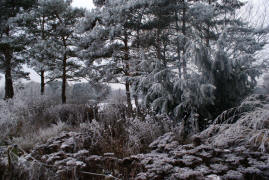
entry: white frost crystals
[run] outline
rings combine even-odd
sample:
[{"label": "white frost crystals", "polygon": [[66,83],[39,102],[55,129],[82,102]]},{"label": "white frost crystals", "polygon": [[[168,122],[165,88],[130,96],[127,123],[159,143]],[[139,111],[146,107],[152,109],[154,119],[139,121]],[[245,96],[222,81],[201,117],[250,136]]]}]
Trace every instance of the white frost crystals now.
[{"label": "white frost crystals", "polygon": [[17,120],[16,116],[13,111],[11,111],[10,107],[12,104],[12,102],[11,101],[7,101],[7,102],[3,100],[0,100],[0,133],[1,131],[0,138],[0,146],[2,143],[2,138],[6,136],[7,134],[11,133],[12,129],[14,129],[17,125]]}]

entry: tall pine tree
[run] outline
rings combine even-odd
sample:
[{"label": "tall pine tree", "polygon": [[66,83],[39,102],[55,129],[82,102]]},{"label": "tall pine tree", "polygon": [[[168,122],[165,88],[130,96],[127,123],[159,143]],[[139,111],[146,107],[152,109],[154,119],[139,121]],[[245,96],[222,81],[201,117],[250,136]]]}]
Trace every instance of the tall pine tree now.
[{"label": "tall pine tree", "polygon": [[68,79],[73,80],[78,79],[80,75],[79,72],[83,64],[78,57],[76,53],[77,47],[80,37],[76,28],[78,23],[83,16],[84,18],[84,11],[85,10],[71,7],[71,1],[67,0],[49,0],[47,3],[48,8],[48,12],[54,20],[49,21],[48,25],[52,27],[52,34],[53,41],[52,41],[54,48],[58,50],[53,52],[54,62],[55,67],[49,76],[61,79],[62,83],[62,104],[66,103],[66,91],[67,83]]},{"label": "tall pine tree", "polygon": [[0,51],[1,55],[0,64],[0,70],[4,71],[5,77],[5,99],[13,98],[14,94],[13,83],[13,78],[27,77],[27,73],[23,72],[22,68],[22,64],[26,61],[21,57],[20,53],[25,49],[25,45],[27,42],[27,36],[24,30],[20,25],[21,17],[18,15],[25,11],[33,6],[37,2],[34,0],[25,0],[17,1],[9,0],[0,1],[0,10],[1,8],[0,17]]}]

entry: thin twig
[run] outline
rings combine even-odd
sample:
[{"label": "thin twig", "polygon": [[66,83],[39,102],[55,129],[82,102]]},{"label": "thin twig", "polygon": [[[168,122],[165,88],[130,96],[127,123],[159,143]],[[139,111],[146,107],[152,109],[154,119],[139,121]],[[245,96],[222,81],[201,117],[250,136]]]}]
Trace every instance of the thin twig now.
[{"label": "thin twig", "polygon": [[110,178],[116,179],[117,180],[122,180],[118,178],[111,175],[107,175],[103,174],[94,173],[82,171],[80,171],[81,173],[90,175],[99,176]]}]

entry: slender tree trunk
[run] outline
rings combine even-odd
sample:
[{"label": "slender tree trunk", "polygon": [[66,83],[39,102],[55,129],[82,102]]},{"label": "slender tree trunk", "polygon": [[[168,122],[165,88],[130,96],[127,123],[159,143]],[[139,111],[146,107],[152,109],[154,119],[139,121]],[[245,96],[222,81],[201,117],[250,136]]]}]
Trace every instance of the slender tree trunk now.
[{"label": "slender tree trunk", "polygon": [[[11,50],[9,46],[8,46],[4,48],[4,52],[3,52],[5,59],[5,95],[4,99],[8,99],[13,98],[14,94],[13,84],[12,77],[12,69],[11,64],[13,52]],[[9,27],[7,27],[5,32],[8,37],[9,35]]]},{"label": "slender tree trunk", "polygon": [[40,74],[41,80],[41,95],[44,95],[45,91],[45,71],[43,70],[42,69],[40,73],[42,74]]},{"label": "slender tree trunk", "polygon": [[129,118],[132,113],[131,95],[130,90],[130,83],[128,77],[130,76],[129,71],[130,67],[129,69],[129,54],[128,41],[128,37],[127,32],[125,32],[124,45],[124,49],[125,53],[124,58],[126,66],[125,69],[125,75],[127,78],[125,84],[126,92],[127,102],[128,114]]},{"label": "slender tree trunk", "polygon": [[186,41],[186,9],[185,0],[183,0],[183,8],[182,23],[182,33],[184,37],[183,48],[182,66],[183,72],[183,77],[185,78],[187,74],[187,70],[186,59],[185,54],[186,56],[186,47],[185,49]]},{"label": "slender tree trunk", "polygon": [[12,71],[11,66],[11,62],[12,56],[10,51],[8,49],[5,53],[5,66],[6,64],[5,73],[5,97],[3,98],[8,99],[13,98],[14,94],[13,83],[12,79],[12,75],[11,73]]},{"label": "slender tree trunk", "polygon": [[[138,93],[136,92],[135,91],[133,96],[135,101],[136,111],[136,117],[140,117],[141,116],[140,105],[138,101]],[[138,28],[137,33],[137,49],[139,52],[140,46],[140,33]],[[137,62],[136,67],[136,71],[139,71],[139,67],[138,69],[137,66],[139,62]]]},{"label": "slender tree trunk", "polygon": [[[209,19],[207,23],[206,36],[206,46],[209,47],[210,45],[210,24]],[[211,4],[211,0],[208,0],[209,6]]]},{"label": "slender tree trunk", "polygon": [[[45,71],[42,69],[40,73],[42,74],[40,74],[41,78],[41,95],[44,95],[45,91]],[[42,31],[41,29],[42,35],[42,40],[45,40],[45,32],[44,34],[45,28],[45,17],[43,14],[42,19],[42,27],[41,25]],[[42,61],[44,61],[44,57],[42,53]]]},{"label": "slender tree trunk", "polygon": [[132,113],[132,107],[131,100],[130,85],[129,80],[126,80],[125,86],[126,90],[127,103],[128,113],[129,118],[130,117]]},{"label": "slender tree trunk", "polygon": [[66,76],[66,72],[67,58],[65,53],[64,56],[62,68],[63,73],[62,76],[62,104],[65,104],[66,102],[66,80],[67,80]]},{"label": "slender tree trunk", "polygon": [[[177,55],[178,63],[177,61],[178,75],[179,79],[181,79],[182,75],[181,70],[181,54],[180,43],[177,39],[176,45],[177,43]],[[178,25],[179,21],[178,14],[176,10],[175,13],[175,17],[176,21],[175,23],[177,31],[180,31],[179,24]]]},{"label": "slender tree trunk", "polygon": [[62,39],[65,50],[63,58],[62,71],[62,104],[66,104],[66,90],[67,74],[67,69],[66,71],[67,65],[67,53],[66,55],[67,48],[66,39],[63,35],[62,38]]},{"label": "slender tree trunk", "polygon": [[177,48],[178,62],[178,66],[177,64],[178,68],[178,74],[180,80],[182,78],[181,65],[181,53],[179,45],[179,42],[177,42]]}]

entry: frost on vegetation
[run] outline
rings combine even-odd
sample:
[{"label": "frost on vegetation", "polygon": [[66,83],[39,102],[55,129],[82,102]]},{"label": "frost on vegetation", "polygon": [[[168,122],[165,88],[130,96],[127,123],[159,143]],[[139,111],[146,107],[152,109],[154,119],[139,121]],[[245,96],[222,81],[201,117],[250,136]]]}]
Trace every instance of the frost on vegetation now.
[{"label": "frost on vegetation", "polygon": [[154,116],[154,117],[148,115],[142,120],[137,118],[117,119],[113,119],[115,117],[109,113],[109,117],[105,117],[97,121],[93,120],[90,122],[80,123],[80,131],[87,134],[91,137],[91,145],[93,149],[95,147],[103,149],[105,152],[113,150],[111,149],[116,147],[116,151],[120,150],[120,152],[115,152],[116,154],[120,153],[124,153],[126,155],[134,154],[138,153],[143,152],[148,149],[149,144],[160,136],[167,132],[173,131],[177,131],[172,121],[167,118],[163,117]]},{"label": "frost on vegetation", "polygon": [[68,124],[77,124],[84,121],[84,113],[85,107],[79,105],[63,104],[65,105],[59,104],[61,105],[57,105],[46,108],[44,112],[44,115],[47,116],[48,120],[51,122],[63,121],[67,123]]},{"label": "frost on vegetation", "polygon": [[130,151],[139,153],[138,149],[146,145],[147,147],[152,142],[165,133],[173,131],[174,131],[176,134],[179,128],[179,127],[173,123],[170,119],[162,116],[158,117],[158,116],[154,117],[146,116],[144,121],[143,119],[143,121],[139,119],[128,119],[127,121],[128,139],[128,148]]},{"label": "frost on vegetation", "polygon": [[9,102],[3,101],[5,100],[0,100],[0,132],[1,130],[0,139],[0,143],[1,145],[1,140],[5,137],[10,133],[11,133],[11,130],[15,128],[17,124],[17,119],[16,117],[10,109],[9,106]]},{"label": "frost on vegetation", "polygon": [[92,120],[92,122],[85,123],[81,123],[80,126],[81,133],[82,132],[84,132],[88,134],[92,137],[92,145],[97,145],[97,143],[102,142],[103,138],[102,133],[104,132],[104,128],[102,124],[101,124],[95,120]]},{"label": "frost on vegetation", "polygon": [[128,119],[128,124],[130,125],[127,125],[128,131],[128,146],[130,150],[130,151],[134,151],[138,149],[142,146],[141,144],[142,142],[145,143],[149,144],[151,142],[156,138],[161,135],[160,126],[152,119],[148,118],[143,121],[142,121],[138,119]]},{"label": "frost on vegetation", "polygon": [[58,122],[58,123],[53,125],[50,127],[44,129],[40,129],[36,132],[27,134],[24,136],[17,137],[13,138],[12,142],[18,145],[22,148],[25,149],[30,149],[32,148],[37,144],[45,143],[47,140],[58,135],[62,132],[68,129],[68,127],[66,124],[62,122]]},{"label": "frost on vegetation", "polygon": [[228,146],[242,144],[248,144],[264,152],[269,150],[269,97],[262,95],[252,95],[245,100],[239,107],[228,110],[223,113],[216,119],[214,124],[200,134],[201,138],[206,138],[216,146]]},{"label": "frost on vegetation", "polygon": [[49,124],[44,113],[46,113],[46,110],[54,104],[53,98],[46,96],[42,96],[38,95],[34,96],[29,94],[25,91],[19,91],[14,98],[7,101],[4,100],[0,100],[0,145],[8,143],[15,143],[19,145],[24,148],[28,149],[34,146],[35,144],[44,142],[51,137],[56,135],[67,128],[67,125],[63,122],[58,121],[56,120],[54,124]]}]

